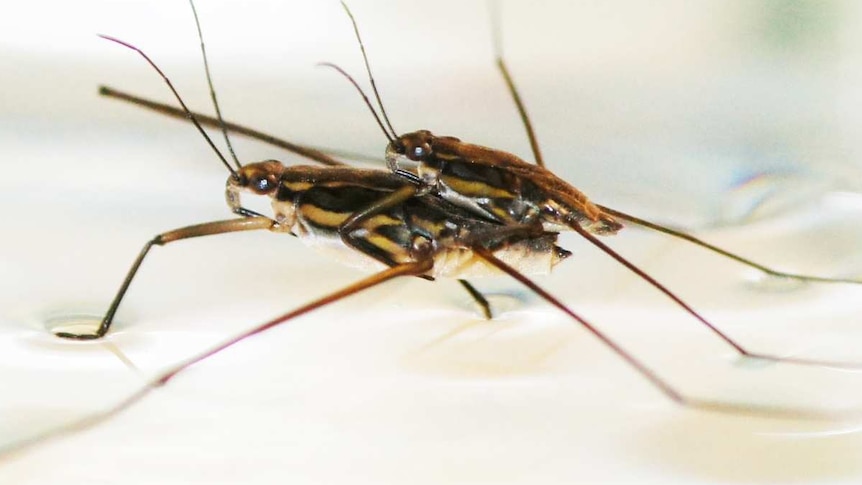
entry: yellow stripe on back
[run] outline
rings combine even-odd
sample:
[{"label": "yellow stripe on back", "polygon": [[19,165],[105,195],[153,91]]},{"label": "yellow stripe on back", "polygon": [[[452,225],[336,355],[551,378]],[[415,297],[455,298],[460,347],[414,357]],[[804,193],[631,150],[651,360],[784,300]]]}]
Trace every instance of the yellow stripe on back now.
[{"label": "yellow stripe on back", "polygon": [[469,181],[458,177],[441,174],[440,179],[443,183],[454,191],[465,196],[472,197],[498,198],[511,199],[515,197],[513,193],[504,189],[495,187],[480,181]]},{"label": "yellow stripe on back", "polygon": [[299,209],[304,219],[318,226],[336,229],[353,213],[328,211],[312,204],[301,204]]}]

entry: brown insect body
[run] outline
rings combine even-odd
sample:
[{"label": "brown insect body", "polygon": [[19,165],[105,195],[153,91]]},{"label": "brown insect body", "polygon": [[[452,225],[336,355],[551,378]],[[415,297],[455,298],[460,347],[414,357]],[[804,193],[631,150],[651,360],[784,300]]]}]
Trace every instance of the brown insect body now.
[{"label": "brown insect body", "polygon": [[575,224],[592,233],[599,235],[612,235],[624,227],[612,217],[590,201],[585,194],[543,167],[527,162],[508,152],[463,142],[454,137],[436,136],[424,129],[399,136],[387,146],[386,159],[390,169],[397,172],[404,158],[418,163],[416,170],[422,182],[431,188],[434,193],[455,204],[504,224],[530,224],[540,221],[547,230],[571,229]]},{"label": "brown insect body", "polygon": [[342,227],[358,208],[370,205],[409,183],[397,175],[378,170],[364,170],[346,167],[285,166],[276,160],[246,164],[227,181],[226,198],[232,210],[239,209],[241,192],[269,196],[272,200],[273,218],[277,224],[269,230],[277,232],[289,232],[299,237],[307,244],[328,253],[344,263],[365,269],[376,269],[433,258],[435,265],[421,276],[426,278],[480,276],[500,273],[474,256],[472,247],[481,245],[493,252],[495,256],[524,272],[535,274],[545,274],[571,253],[555,245],[557,234],[544,232],[539,225],[506,227],[495,223],[479,220],[467,211],[436,197],[413,197],[362,221],[345,233]]}]

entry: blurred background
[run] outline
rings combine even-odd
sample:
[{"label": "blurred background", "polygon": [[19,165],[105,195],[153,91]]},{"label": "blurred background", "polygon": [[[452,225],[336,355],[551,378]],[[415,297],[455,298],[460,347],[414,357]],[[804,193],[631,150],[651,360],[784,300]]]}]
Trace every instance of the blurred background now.
[{"label": "blurred background", "polygon": [[[549,483],[575,480],[686,483],[804,480],[854,484],[862,474],[858,422],[791,421],[720,416],[680,409],[540,300],[505,280],[479,285],[503,311],[499,320],[483,322],[455,285],[408,281],[377,289],[227,352],[99,429],[0,458],[0,477],[19,484],[119,479],[131,483],[271,482],[274,475],[300,481]],[[116,333],[101,343],[58,342],[47,330],[56,319],[101,313],[139,247],[157,232],[229,215],[223,203],[224,170],[191,126],[97,96],[100,84],[172,103],[167,87],[137,54],[95,36],[109,34],[141,47],[166,72],[191,108],[212,113],[191,10],[184,1],[81,1],[6,4],[0,23],[0,133],[4,235],[0,244],[0,450],[118,402],[158,370],[256,323],[358,279],[358,274],[314,256],[296,241],[264,235],[234,235],[155,251],[121,311]],[[862,4],[850,1],[631,2],[502,1],[498,7],[502,49],[536,129],[548,167],[604,205],[691,230],[753,258],[801,272],[850,277],[862,274],[861,178]],[[382,158],[385,140],[350,84],[317,62],[336,62],[367,86],[352,27],[338,2],[208,0],[197,5],[218,96],[225,118],[301,143]],[[491,12],[486,1],[351,1],[388,114],[399,132],[423,128],[532,158],[523,128],[494,63]],[[565,239],[577,254],[549,278],[537,280],[612,334],[683,390],[712,398],[853,411],[862,408],[860,375],[832,370],[738,365],[731,353],[642,284],[572,237]],[[709,255],[632,229],[612,244],[758,350],[859,362],[858,287],[762,285],[756,274]],[[304,164],[292,154],[234,137],[242,161],[272,158]]]}]

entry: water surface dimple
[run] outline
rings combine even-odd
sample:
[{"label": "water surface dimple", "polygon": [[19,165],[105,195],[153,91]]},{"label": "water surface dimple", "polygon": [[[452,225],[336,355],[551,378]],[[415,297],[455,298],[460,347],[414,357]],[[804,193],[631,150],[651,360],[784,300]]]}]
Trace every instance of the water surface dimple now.
[{"label": "water surface dimple", "polygon": [[748,281],[748,285],[753,291],[757,291],[763,293],[788,293],[798,291],[807,286],[810,283],[796,279],[783,276],[772,275],[765,273],[760,273]]},{"label": "water surface dimple", "polygon": [[81,335],[92,335],[97,331],[101,323],[102,316],[98,315],[83,313],[70,313],[70,314],[51,316],[45,320],[45,328],[52,333],[56,335],[60,334]]}]

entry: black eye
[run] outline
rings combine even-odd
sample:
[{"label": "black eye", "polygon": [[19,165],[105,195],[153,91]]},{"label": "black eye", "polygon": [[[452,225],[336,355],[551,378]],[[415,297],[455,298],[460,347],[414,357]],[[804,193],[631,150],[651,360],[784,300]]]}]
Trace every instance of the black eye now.
[{"label": "black eye", "polygon": [[255,178],[251,180],[251,185],[254,190],[262,193],[267,191],[271,189],[271,184],[270,180],[265,177],[258,177],[260,178]]},{"label": "black eye", "polygon": [[417,161],[421,161],[430,155],[431,151],[430,146],[426,143],[422,143],[424,144],[414,146],[408,151],[407,156],[412,160]]}]

